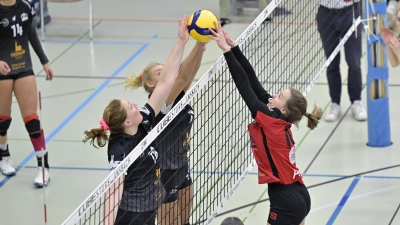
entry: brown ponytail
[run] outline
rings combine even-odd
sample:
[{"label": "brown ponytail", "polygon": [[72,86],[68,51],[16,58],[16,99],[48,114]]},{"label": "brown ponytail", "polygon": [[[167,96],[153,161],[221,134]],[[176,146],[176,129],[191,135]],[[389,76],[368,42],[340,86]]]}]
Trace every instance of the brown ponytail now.
[{"label": "brown ponytail", "polygon": [[[103,116],[104,121],[108,127],[110,134],[119,133],[124,132],[124,121],[125,123],[127,113],[120,100],[118,99],[113,99],[108,105],[104,111]],[[90,139],[90,144],[97,148],[105,146],[109,140],[108,134],[106,132],[103,127],[98,128],[94,128],[89,131],[84,131],[85,137],[82,141],[85,143]]]},{"label": "brown ponytail", "polygon": [[[107,134],[101,126],[100,128],[96,128],[92,129],[89,131],[84,131],[85,137],[82,141],[85,143],[89,140],[90,140],[90,144],[94,146],[96,148],[104,147],[109,139]],[[96,141],[97,143],[94,142]]]},{"label": "brown ponytail", "polygon": [[308,119],[307,126],[308,127],[312,130],[317,127],[318,124],[320,119],[321,119],[323,113],[322,109],[316,106],[316,104],[314,104],[314,108],[311,114],[307,113],[305,113],[305,115]]}]

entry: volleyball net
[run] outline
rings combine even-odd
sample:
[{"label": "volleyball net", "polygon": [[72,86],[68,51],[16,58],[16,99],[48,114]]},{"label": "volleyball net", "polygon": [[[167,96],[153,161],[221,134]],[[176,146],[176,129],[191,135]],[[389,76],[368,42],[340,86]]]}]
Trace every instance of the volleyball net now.
[{"label": "volleyball net", "polygon": [[[193,196],[184,208],[190,208],[190,224],[210,224],[238,186],[255,164],[251,151],[247,129],[248,124],[252,121],[250,112],[241,98],[231,78],[224,59],[222,55],[216,62],[187,92],[181,101],[176,104],[167,115],[118,166],[82,203],[62,224],[109,224],[107,220],[115,216],[118,206],[114,206],[109,202],[120,201],[113,196],[112,200],[107,193],[121,191],[123,179],[120,178],[134,162],[141,164],[137,160],[147,157],[140,157],[144,149],[154,141],[165,128],[170,132],[174,132],[171,122],[187,104],[191,105],[194,111],[194,120],[188,141],[190,148],[188,155],[190,162],[190,173],[192,178]],[[322,47],[315,20],[319,4],[318,0],[304,1],[277,0],[271,2],[237,39],[238,44],[253,66],[256,73],[264,88],[271,94],[278,93],[288,88],[294,88],[301,91],[304,95],[308,93],[332,60],[333,55],[327,61]],[[274,12],[277,6],[292,12],[281,16]],[[354,27],[348,32],[334,52],[336,55],[348,36],[354,31]],[[158,201],[155,197],[142,195],[143,201]],[[151,175],[151,171],[142,173],[144,179]],[[110,214],[104,215],[104,208],[110,207]],[[131,190],[139,190],[141,186],[134,186]],[[355,22],[357,27],[361,21],[359,17]],[[272,20],[266,20],[270,15],[274,15]],[[158,160],[162,159],[163,155],[158,155]],[[134,206],[142,209],[146,207]]]}]

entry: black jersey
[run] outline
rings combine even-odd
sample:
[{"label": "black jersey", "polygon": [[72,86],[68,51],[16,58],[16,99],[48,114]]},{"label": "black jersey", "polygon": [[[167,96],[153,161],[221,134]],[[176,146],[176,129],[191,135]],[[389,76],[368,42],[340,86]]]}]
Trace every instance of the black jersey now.
[{"label": "black jersey", "polygon": [[[189,141],[190,131],[192,126],[194,114],[193,109],[190,105],[186,105],[185,107],[170,123],[160,134],[156,139],[155,142],[160,155],[160,169],[169,169],[173,170],[184,166],[188,161],[187,153],[189,152],[190,148]],[[174,106],[182,99],[186,92],[182,91],[177,97],[174,102],[167,106],[164,106],[160,113],[156,116],[153,126],[157,125]]]},{"label": "black jersey", "polygon": [[0,5],[0,60],[5,61],[9,66],[11,70],[9,75],[16,74],[27,71],[32,69],[32,64],[30,56],[29,41],[31,41],[33,47],[38,54],[42,64],[47,63],[47,59],[42,50],[35,30],[33,21],[36,14],[34,9],[27,0],[16,0],[16,3],[12,6],[4,6]]},{"label": "black jersey", "polygon": [[[148,146],[140,156],[128,169],[125,176],[124,185],[124,190],[120,206],[124,210],[135,212],[145,212],[157,209],[165,196],[165,191],[164,191],[160,181],[160,172],[157,161],[158,155],[157,151],[151,146]],[[116,168],[119,163],[141,142],[151,129],[151,125],[155,117],[154,111],[150,105],[147,104],[139,110],[143,117],[142,123],[138,126],[138,132],[134,135],[130,135],[125,133],[111,134],[108,146],[108,161],[109,159],[111,169]]]}]

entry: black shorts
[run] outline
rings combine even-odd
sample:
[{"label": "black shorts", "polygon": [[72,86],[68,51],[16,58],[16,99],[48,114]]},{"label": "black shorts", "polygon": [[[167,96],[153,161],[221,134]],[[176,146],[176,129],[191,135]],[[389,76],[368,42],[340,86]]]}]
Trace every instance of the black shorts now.
[{"label": "black shorts", "polygon": [[310,196],[306,187],[298,182],[289,185],[273,184],[268,184],[268,192],[270,200],[270,210],[268,219],[268,223],[272,225],[287,225],[300,224],[303,220],[308,214],[310,210],[311,205],[311,201]]},{"label": "black shorts", "polygon": [[120,209],[118,209],[117,216],[116,215],[115,225],[154,225],[155,221],[156,211],[144,212],[132,212]]},{"label": "black shorts", "polygon": [[163,203],[169,203],[178,200],[178,191],[184,189],[192,184],[192,180],[190,174],[188,162],[184,164],[186,165],[182,167],[175,170],[163,169],[161,171],[161,181],[166,191],[167,195]]},{"label": "black shorts", "polygon": [[18,73],[19,74],[5,75],[0,74],[0,80],[15,80],[25,77],[30,76],[34,76],[34,72],[31,68],[31,70],[26,71]]}]

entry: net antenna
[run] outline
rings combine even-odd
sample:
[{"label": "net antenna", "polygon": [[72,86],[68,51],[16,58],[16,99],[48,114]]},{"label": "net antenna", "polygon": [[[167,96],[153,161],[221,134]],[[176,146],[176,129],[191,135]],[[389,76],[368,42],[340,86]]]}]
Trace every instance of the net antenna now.
[{"label": "net antenna", "polygon": [[[44,210],[44,224],[47,224],[47,213],[46,196],[46,192],[45,190],[47,185],[45,177],[45,158],[43,154],[41,161],[42,159],[42,168],[40,168],[42,171],[42,177],[43,187],[42,185],[43,193],[43,200],[44,206],[43,204]],[[42,98],[41,91],[39,91],[38,94],[39,112],[39,117],[41,122],[40,125],[41,125],[40,129],[42,130],[43,129],[43,125],[42,108]],[[41,150],[46,150],[42,148]]]}]

